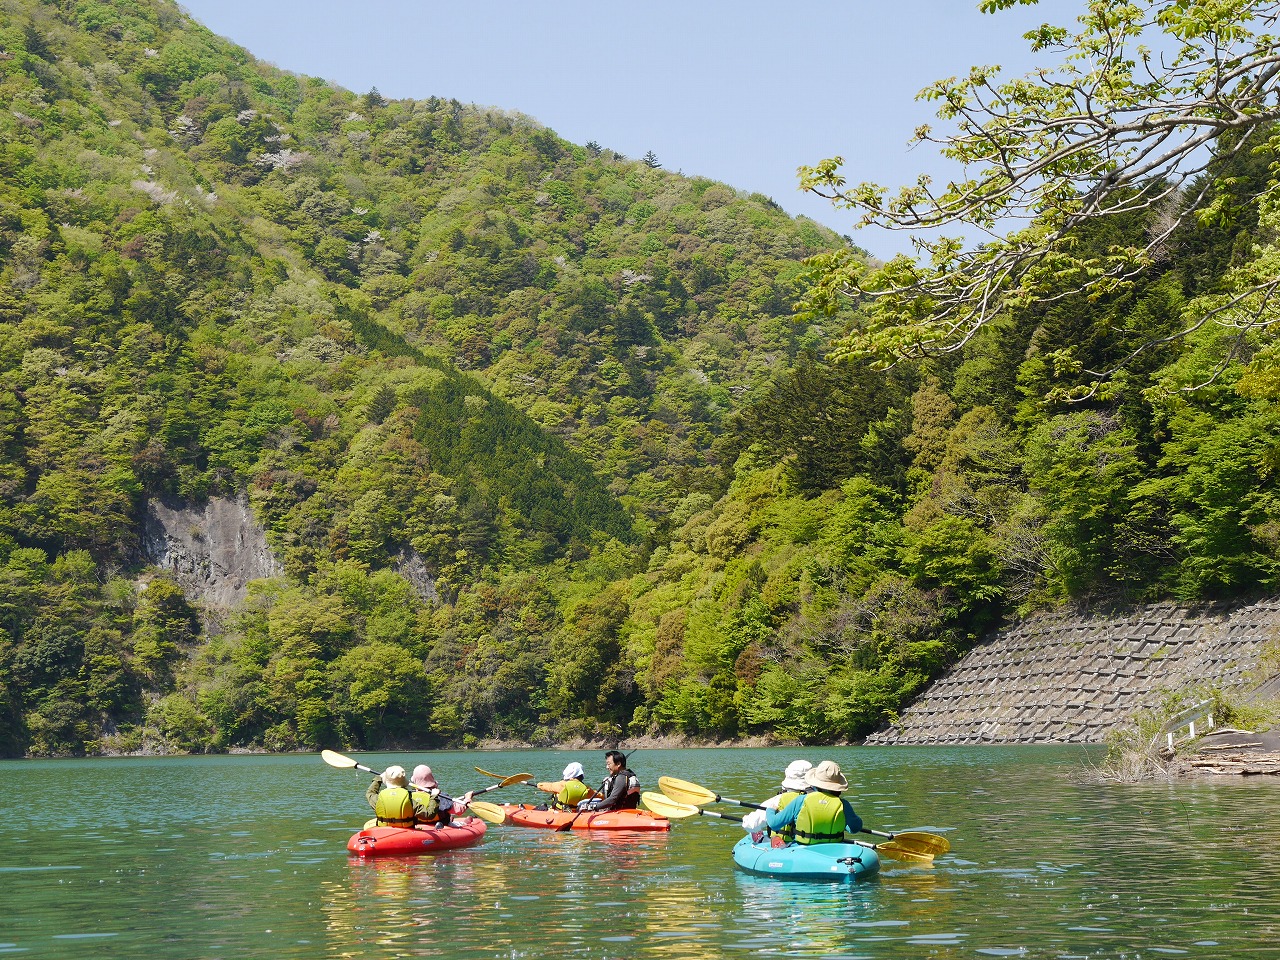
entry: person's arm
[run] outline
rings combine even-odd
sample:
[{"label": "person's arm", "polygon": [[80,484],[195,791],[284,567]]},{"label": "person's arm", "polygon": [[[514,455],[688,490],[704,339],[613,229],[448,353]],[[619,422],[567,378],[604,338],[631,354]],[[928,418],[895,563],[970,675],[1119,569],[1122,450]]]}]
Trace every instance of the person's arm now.
[{"label": "person's arm", "polygon": [[795,799],[784,808],[780,810],[766,811],[766,821],[769,828],[775,831],[795,823],[798,817],[805,798],[803,794]]},{"label": "person's arm", "polygon": [[415,816],[425,821],[432,821],[436,819],[440,806],[436,796],[427,791],[414,790],[411,795]]},{"label": "person's arm", "polygon": [[568,781],[562,781],[552,782],[539,782],[535,784],[536,788],[545,792],[557,795],[566,788]]},{"label": "person's arm", "polygon": [[372,782],[366,792],[366,799],[371,808],[376,809],[377,797],[383,786],[382,778],[378,775]]},{"label": "person's arm", "polygon": [[769,811],[776,811],[782,795],[776,795],[764,801],[762,805],[763,809],[753,810],[744,816],[741,827],[748,832],[756,832],[764,829],[766,825],[766,816]]},{"label": "person's arm", "polygon": [[856,813],[850,803],[842,798],[846,822],[846,832],[851,833],[857,833],[863,828],[863,822],[859,815]]}]

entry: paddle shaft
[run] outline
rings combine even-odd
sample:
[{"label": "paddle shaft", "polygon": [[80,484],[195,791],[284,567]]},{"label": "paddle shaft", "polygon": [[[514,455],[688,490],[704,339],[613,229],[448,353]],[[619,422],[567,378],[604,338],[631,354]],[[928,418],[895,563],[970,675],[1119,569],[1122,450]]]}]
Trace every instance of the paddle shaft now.
[{"label": "paddle shaft", "polygon": [[726,797],[716,794],[715,798],[717,802],[721,802],[759,810],[767,809],[765,806],[758,804]]},{"label": "paddle shaft", "polygon": [[[752,804],[745,800],[736,800],[729,796],[722,796],[717,793],[716,800],[723,804],[735,804],[738,806],[747,806],[754,810],[768,810],[767,806],[760,804]],[[858,833],[869,833],[874,836],[887,838],[885,839],[890,841],[894,837],[893,833],[887,833],[879,829],[871,829],[868,827],[862,827]]]},{"label": "paddle shaft", "polygon": [[[716,795],[717,801],[759,810],[769,809],[762,805]],[[863,827],[858,832],[864,833],[881,837],[890,840],[895,839],[896,834]]]},{"label": "paddle shaft", "polygon": [[[556,828],[556,832],[566,832],[572,829],[578,818],[584,813],[592,813],[603,812],[598,810],[579,810],[569,822]],[[593,790],[596,799],[600,799],[604,796],[603,791],[604,784],[608,778],[601,781],[600,787]],[[623,770],[629,769],[624,765]]]},{"label": "paddle shaft", "polygon": [[[933,834],[910,830],[887,833],[862,826],[860,832],[885,838],[890,845],[886,849],[900,850],[919,856],[931,858],[935,855],[948,852],[950,843],[943,837]],[[679,802],[697,806],[708,803],[717,802],[731,803],[755,809],[762,809],[761,805],[725,797],[699,784],[670,777],[661,777],[658,782],[663,793]]]},{"label": "paddle shaft", "polygon": [[[565,824],[556,828],[556,832],[566,832],[570,831],[580,816],[584,813],[589,812],[594,813],[599,811],[589,811],[580,809],[575,814],[573,818]],[[593,791],[598,798],[601,794],[601,791],[598,789]],[[604,785],[603,779],[601,783],[601,789]]]},{"label": "paddle shaft", "polygon": [[[377,777],[381,778],[383,773],[353,760],[331,751],[325,751],[324,758],[326,762],[339,768],[350,766],[350,768],[372,774]],[[517,782],[517,777],[504,778],[502,782],[475,792],[473,796],[491,791],[508,785],[513,782]],[[429,791],[409,782],[406,788],[411,792],[431,793]],[[340,766],[335,761],[341,760]]]},{"label": "paddle shaft", "polygon": [[[758,810],[762,810],[769,809],[762,805],[732,798],[716,794],[715,798],[717,802],[727,803]],[[877,836],[892,840],[895,838],[895,834],[862,827],[859,832]]]},{"label": "paddle shaft", "polygon": [[[744,818],[736,816],[700,809],[697,811],[701,815],[714,817],[740,823]],[[868,842],[856,840],[850,840],[850,842],[859,846],[874,850],[878,849],[877,845]],[[743,804],[746,806],[756,806],[751,804]],[[724,800],[724,802],[735,802],[728,800]]]},{"label": "paddle shaft", "polygon": [[742,817],[707,810],[699,809],[698,814],[740,823],[744,820]]}]

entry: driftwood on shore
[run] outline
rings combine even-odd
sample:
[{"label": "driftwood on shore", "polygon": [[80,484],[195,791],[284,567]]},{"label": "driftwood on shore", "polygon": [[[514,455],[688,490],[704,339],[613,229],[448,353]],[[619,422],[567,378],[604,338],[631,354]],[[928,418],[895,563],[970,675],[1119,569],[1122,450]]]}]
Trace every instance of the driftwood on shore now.
[{"label": "driftwood on shore", "polygon": [[1192,755],[1182,760],[1193,772],[1217,775],[1267,775],[1280,776],[1280,753],[1271,752],[1244,751],[1233,753],[1223,753]]}]

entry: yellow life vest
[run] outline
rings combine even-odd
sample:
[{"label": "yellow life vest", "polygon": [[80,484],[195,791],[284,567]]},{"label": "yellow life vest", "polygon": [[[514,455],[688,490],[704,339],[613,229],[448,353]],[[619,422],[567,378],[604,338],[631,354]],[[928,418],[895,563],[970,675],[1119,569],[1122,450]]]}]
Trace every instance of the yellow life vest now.
[{"label": "yellow life vest", "polygon": [[[798,791],[789,791],[780,795],[777,804],[776,809],[780,811],[785,809],[792,802],[803,794]],[[795,839],[795,824],[788,824],[774,832],[789,842]]]},{"label": "yellow life vest", "polygon": [[417,822],[428,824],[448,824],[451,820],[453,802],[451,798],[444,798],[446,802],[442,803],[440,795],[433,797],[429,791],[420,789],[412,792],[411,797],[421,809],[417,814]]},{"label": "yellow life vest", "polygon": [[556,801],[566,807],[575,807],[581,801],[594,796],[594,791],[581,781],[575,778],[563,782],[563,787],[556,795]]},{"label": "yellow life vest", "polygon": [[843,841],[845,832],[846,821],[842,797],[816,791],[806,795],[796,822],[796,841],[806,845]]},{"label": "yellow life vest", "polygon": [[378,793],[374,812],[379,826],[413,827],[416,820],[411,794],[407,789],[398,787],[385,787]]}]

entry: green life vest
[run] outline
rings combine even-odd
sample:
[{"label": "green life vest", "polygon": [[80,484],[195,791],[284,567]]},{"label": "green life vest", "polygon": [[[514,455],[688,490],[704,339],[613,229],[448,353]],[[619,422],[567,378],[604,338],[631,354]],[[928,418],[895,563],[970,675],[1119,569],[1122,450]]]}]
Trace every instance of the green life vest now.
[{"label": "green life vest", "polygon": [[845,832],[846,821],[842,797],[816,791],[806,795],[796,822],[796,838],[799,843],[807,845],[843,841]]},{"label": "green life vest", "polygon": [[566,807],[576,807],[577,803],[592,796],[594,792],[586,784],[575,778],[564,781],[564,786],[556,795],[556,801]]},{"label": "green life vest", "polygon": [[[776,809],[780,811],[785,809],[792,802],[803,794],[797,791],[789,791],[780,795],[778,801]],[[796,828],[794,824],[788,824],[774,832],[789,842],[794,840]]]},{"label": "green life vest", "polygon": [[416,821],[412,799],[408,789],[397,787],[385,787],[378,793],[374,812],[379,826],[413,827]]}]

